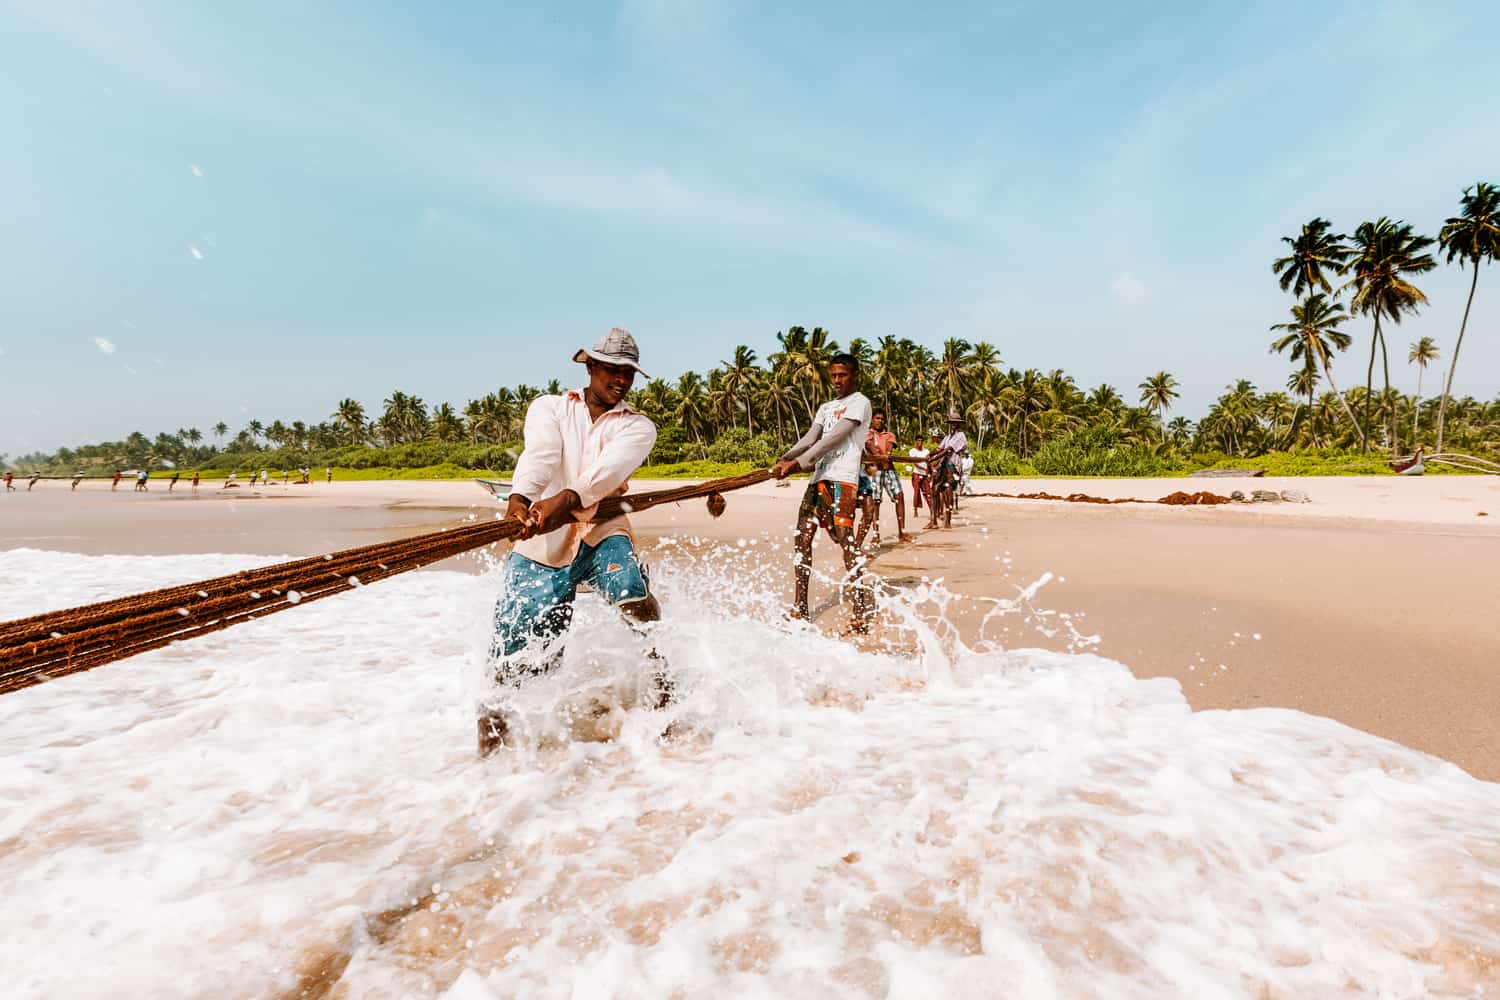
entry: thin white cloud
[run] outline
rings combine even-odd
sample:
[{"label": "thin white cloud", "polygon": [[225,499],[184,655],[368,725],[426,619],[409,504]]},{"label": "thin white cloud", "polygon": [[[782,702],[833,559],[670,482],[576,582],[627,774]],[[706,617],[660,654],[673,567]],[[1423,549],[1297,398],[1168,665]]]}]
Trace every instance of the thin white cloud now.
[{"label": "thin white cloud", "polygon": [[1116,301],[1129,305],[1134,305],[1142,303],[1149,297],[1148,289],[1140,280],[1130,273],[1122,273],[1114,278],[1109,285],[1109,291]]},{"label": "thin white cloud", "polygon": [[196,177],[202,178],[204,175],[200,167],[196,164],[189,164],[189,171]]},{"label": "thin white cloud", "polygon": [[193,257],[197,260],[205,259],[203,254],[195,245],[189,245],[188,249]]},{"label": "thin white cloud", "polygon": [[116,347],[113,342],[105,338],[98,336],[92,338],[95,345],[100,352],[107,355],[111,355],[115,353]]}]

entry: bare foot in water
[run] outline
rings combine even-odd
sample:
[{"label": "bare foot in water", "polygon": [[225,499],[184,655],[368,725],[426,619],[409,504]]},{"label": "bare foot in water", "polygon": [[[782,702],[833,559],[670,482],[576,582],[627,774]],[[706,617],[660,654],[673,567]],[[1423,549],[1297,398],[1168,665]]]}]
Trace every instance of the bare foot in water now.
[{"label": "bare foot in water", "polygon": [[478,739],[477,744],[478,753],[481,758],[489,756],[505,745],[505,740],[508,733],[508,725],[501,711],[481,709],[477,722]]}]

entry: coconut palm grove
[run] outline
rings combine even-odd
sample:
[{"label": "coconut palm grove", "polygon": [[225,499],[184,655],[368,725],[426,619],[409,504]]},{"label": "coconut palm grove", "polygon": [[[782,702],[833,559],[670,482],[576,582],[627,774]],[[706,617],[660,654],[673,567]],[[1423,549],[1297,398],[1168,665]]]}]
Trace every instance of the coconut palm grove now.
[{"label": "coconut palm grove", "polygon": [[[1066,371],[1007,368],[1000,345],[949,338],[932,345],[892,336],[841,340],[823,327],[790,326],[763,345],[740,345],[716,368],[636,385],[630,401],[660,427],[651,474],[693,476],[772,462],[828,394],[827,363],[841,350],[859,358],[865,394],[886,411],[899,440],[913,446],[956,409],[966,423],[979,475],[1146,476],[1215,467],[1259,465],[1278,475],[1386,472],[1386,460],[1418,448],[1500,462],[1500,393],[1488,401],[1451,393],[1483,267],[1500,256],[1500,187],[1479,182],[1462,192],[1458,210],[1429,237],[1407,221],[1381,217],[1340,233],[1332,221],[1315,217],[1289,237],[1271,269],[1288,297],[1286,316],[1267,322],[1267,347],[1291,365],[1284,385],[1263,387],[1235,379],[1198,420],[1173,411],[1180,383],[1166,370],[1138,373],[1117,385],[1080,386]],[[308,466],[440,476],[510,469],[518,453],[525,410],[535,397],[563,389],[555,380],[546,386],[506,386],[458,406],[394,390],[376,408],[346,397],[319,423],[250,420],[241,427],[187,428],[17,457],[0,456],[0,468],[46,475],[106,475],[121,467],[199,469],[215,472]],[[1447,344],[1426,336],[1402,346],[1399,324],[1428,304],[1421,280],[1439,266],[1456,266],[1472,273],[1462,321]]]}]

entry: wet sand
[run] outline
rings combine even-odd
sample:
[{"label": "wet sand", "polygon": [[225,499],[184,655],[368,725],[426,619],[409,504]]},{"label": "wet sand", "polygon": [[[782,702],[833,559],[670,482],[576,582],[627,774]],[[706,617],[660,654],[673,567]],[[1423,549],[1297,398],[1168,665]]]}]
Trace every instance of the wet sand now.
[{"label": "wet sand", "polygon": [[[938,577],[961,598],[950,614],[971,642],[981,632],[1010,646],[1092,650],[1123,662],[1138,676],[1175,677],[1195,709],[1283,706],[1325,716],[1453,761],[1479,778],[1500,779],[1500,622],[1500,478],[1457,477],[1344,479],[1285,480],[982,481],[975,490],[1154,497],[1180,489],[1301,489],[1313,503],[1196,509],[1125,505],[1111,507],[977,498],[965,501],[950,531],[924,532],[911,545],[884,546],[874,565],[890,587],[913,587]],[[96,553],[168,554],[202,552],[304,555],[437,529],[470,516],[494,516],[496,504],[471,483],[386,481],[239,490],[136,494],[89,482],[70,494],[63,482],[0,497],[0,546]],[[729,514],[714,522],[699,501],[648,511],[633,518],[645,550],[664,535],[710,544],[788,536],[801,485],[777,489],[769,484],[729,496]],[[1013,598],[1049,573],[1053,576],[1018,613],[983,623],[994,598]],[[843,620],[826,586],[815,585],[813,600],[822,624],[835,629]],[[833,546],[819,540],[819,571],[837,572]],[[473,556],[448,561],[446,568],[473,568]],[[895,521],[886,505],[884,523],[889,537]]]}]

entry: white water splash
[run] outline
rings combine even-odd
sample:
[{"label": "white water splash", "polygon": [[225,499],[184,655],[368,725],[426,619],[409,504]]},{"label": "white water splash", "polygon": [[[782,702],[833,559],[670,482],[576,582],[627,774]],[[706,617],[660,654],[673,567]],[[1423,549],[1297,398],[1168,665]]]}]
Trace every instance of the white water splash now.
[{"label": "white water splash", "polygon": [[[528,747],[477,762],[471,705],[495,577],[420,572],[0,699],[0,881],[9,889],[0,961],[15,997],[324,995],[369,997],[640,996],[1469,996],[1500,987],[1500,789],[1432,758],[1325,720],[1285,710],[1190,713],[1174,681],[1137,681],[1122,666],[1092,655],[965,649],[935,611],[939,588],[893,604],[908,650],[865,655],[813,631],[765,625],[780,608],[783,565],[740,547],[713,557],[671,556],[656,574],[668,618],[651,638],[677,675],[681,701],[670,715],[628,707],[646,643],[586,597],[561,672],[524,692]],[[271,562],[246,556],[94,557],[20,550],[0,553],[0,620]],[[603,699],[614,742],[584,742],[567,709]],[[691,733],[664,746],[657,738],[671,719]]]}]

